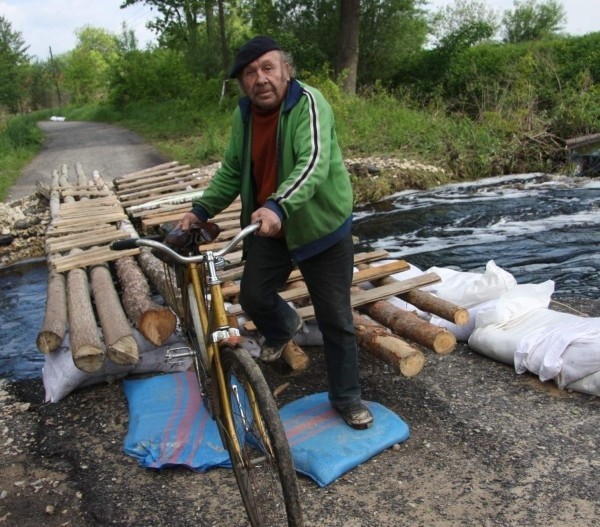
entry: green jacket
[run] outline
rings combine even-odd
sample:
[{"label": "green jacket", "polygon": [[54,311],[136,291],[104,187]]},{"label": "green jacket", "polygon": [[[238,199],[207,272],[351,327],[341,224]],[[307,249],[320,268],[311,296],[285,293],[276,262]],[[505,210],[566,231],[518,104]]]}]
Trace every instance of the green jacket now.
[{"label": "green jacket", "polygon": [[[292,78],[281,107],[277,135],[278,167],[278,188],[264,205],[278,214],[283,224],[286,242],[294,260],[300,261],[320,253],[338,242],[351,231],[353,196],[351,184],[337,140],[332,109],[319,91]],[[202,196],[193,201],[193,212],[203,220],[213,217],[227,207],[240,195],[242,204],[241,222],[242,228],[249,224],[252,212],[257,208],[251,164],[251,113],[250,100],[244,96],[234,112],[231,135],[221,167]]]}]

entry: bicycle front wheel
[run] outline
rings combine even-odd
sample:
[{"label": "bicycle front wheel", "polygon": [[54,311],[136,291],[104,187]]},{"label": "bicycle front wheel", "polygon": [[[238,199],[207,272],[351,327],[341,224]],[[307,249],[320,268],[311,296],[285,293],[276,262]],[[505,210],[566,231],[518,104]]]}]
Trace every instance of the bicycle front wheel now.
[{"label": "bicycle front wheel", "polygon": [[[221,353],[221,360],[231,408],[236,440],[229,435],[222,424],[219,426],[224,443],[230,453],[233,469],[250,522],[253,527],[301,526],[303,521],[297,480],[289,446],[276,404],[259,367],[244,349],[225,348]],[[239,451],[235,446],[237,441]]]}]

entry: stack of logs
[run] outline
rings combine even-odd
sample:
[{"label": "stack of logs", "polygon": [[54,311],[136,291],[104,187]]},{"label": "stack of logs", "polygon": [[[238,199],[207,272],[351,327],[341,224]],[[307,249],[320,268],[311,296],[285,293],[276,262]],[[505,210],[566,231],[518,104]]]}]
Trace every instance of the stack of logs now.
[{"label": "stack of logs", "polygon": [[[47,233],[47,255],[50,268],[46,316],[37,340],[38,348],[46,354],[59,346],[69,328],[74,364],[83,371],[92,372],[102,367],[106,356],[117,364],[136,364],[138,354],[131,323],[154,345],[162,344],[174,331],[180,310],[180,296],[173,286],[172,271],[146,249],[124,252],[111,252],[107,246],[111,241],[137,235],[136,228],[151,229],[163,222],[179,218],[190,205],[183,191],[198,191],[207,181],[206,174],[170,163],[115,179],[115,192],[108,188],[96,171],[89,183],[80,165],[76,165],[77,185],[69,183],[66,165],[60,172],[54,171],[51,192],[51,224]],[[407,378],[417,375],[425,365],[425,355],[418,346],[446,355],[455,349],[456,339],[448,330],[433,325],[411,312],[397,307],[385,299],[396,296],[424,312],[435,314],[458,325],[467,324],[468,311],[418,289],[440,280],[432,272],[404,280],[394,279],[410,267],[405,261],[384,261],[390,257],[384,250],[355,254],[356,267],[351,294],[357,338],[361,348],[390,364]],[[231,313],[234,319],[244,314],[236,301],[242,269],[241,253],[228,256],[231,265],[221,272],[224,297],[233,303]],[[294,270],[282,295],[288,302],[293,302],[304,321],[315,317],[307,289],[298,272]],[[218,240],[209,246],[215,250],[238,232],[239,203],[235,203],[214,220],[223,228]],[[290,343],[283,354],[292,368],[298,370],[306,368],[309,359],[297,345]],[[170,309],[153,302],[151,295],[151,286],[160,293]],[[122,294],[117,292],[108,262],[112,260]],[[244,329],[251,332],[257,330],[251,321],[244,324]],[[177,193],[176,199],[169,200],[169,192]],[[98,326],[102,328],[104,344],[99,335]]]}]

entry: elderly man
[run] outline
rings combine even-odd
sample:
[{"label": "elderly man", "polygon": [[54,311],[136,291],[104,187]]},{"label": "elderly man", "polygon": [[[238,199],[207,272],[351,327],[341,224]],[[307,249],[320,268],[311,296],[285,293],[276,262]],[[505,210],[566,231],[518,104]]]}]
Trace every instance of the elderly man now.
[{"label": "elderly man", "polygon": [[353,268],[353,244],[351,233],[353,198],[351,184],[337,140],[332,109],[319,91],[296,80],[290,58],[272,38],[259,36],[246,43],[237,53],[229,78],[236,78],[244,95],[233,115],[232,132],[222,165],[201,198],[194,200],[192,210],[183,217],[181,227],[186,230],[192,223],[209,219],[224,209],[240,194],[242,203],[241,226],[260,221],[261,227],[245,246],[245,264],[240,289],[240,303],[265,338],[260,357],[265,363],[278,359],[286,345],[302,327],[302,319],[276,292],[285,284],[295,264],[299,268],[308,287],[319,328],[323,336],[331,405],[338,411],[349,426],[360,430],[370,427],[374,418],[361,400],[357,349],[350,302],[350,291]]}]

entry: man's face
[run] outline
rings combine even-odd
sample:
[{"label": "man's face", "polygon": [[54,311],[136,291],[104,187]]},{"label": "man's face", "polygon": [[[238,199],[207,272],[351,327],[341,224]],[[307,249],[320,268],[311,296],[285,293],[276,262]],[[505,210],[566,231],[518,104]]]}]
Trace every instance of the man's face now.
[{"label": "man's face", "polygon": [[280,51],[274,50],[266,53],[246,66],[242,71],[240,79],[243,92],[249,97],[252,103],[264,110],[269,110],[278,106],[284,98],[290,78],[288,65],[284,63]]}]

